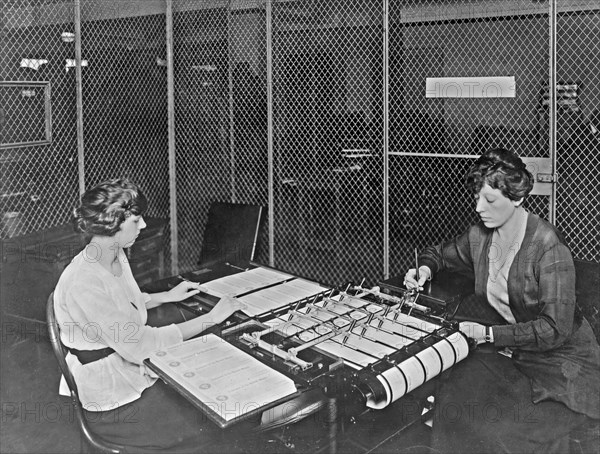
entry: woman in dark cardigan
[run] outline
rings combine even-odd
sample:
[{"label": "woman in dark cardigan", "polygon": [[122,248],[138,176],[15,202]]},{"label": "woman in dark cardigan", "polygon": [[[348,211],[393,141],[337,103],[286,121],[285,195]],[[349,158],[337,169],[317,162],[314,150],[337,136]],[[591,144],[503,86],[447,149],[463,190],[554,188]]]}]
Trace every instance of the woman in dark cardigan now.
[{"label": "woman in dark cardigan", "polygon": [[522,203],[533,187],[533,178],[520,158],[508,150],[494,148],[481,156],[468,172],[467,183],[476,198],[476,210],[482,220],[453,240],[425,249],[419,258],[419,282],[414,268],[405,275],[406,287],[420,287],[436,273],[446,270],[472,275],[475,282],[475,294],[471,301],[488,313],[485,324],[467,321],[460,323],[460,329],[477,342],[478,347],[467,360],[450,369],[439,381],[433,432],[433,448],[440,452],[520,452],[568,452],[568,433],[588,418],[600,418],[599,381],[600,349],[589,324],[577,310],[575,294],[575,270],[571,254],[560,232],[548,222],[522,208]]}]

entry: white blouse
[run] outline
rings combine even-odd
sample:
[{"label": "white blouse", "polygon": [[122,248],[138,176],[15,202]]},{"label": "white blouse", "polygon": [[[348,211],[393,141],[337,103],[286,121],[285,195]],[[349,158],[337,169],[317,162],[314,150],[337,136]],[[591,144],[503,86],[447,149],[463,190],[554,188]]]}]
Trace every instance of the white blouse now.
[{"label": "white blouse", "polygon": [[525,236],[527,223],[527,212],[523,212],[524,220],[519,224],[519,228],[514,237],[509,242],[503,242],[498,235],[497,231],[494,231],[492,238],[492,244],[488,255],[489,265],[489,271],[487,285],[487,298],[492,307],[510,324],[515,324],[516,320],[510,308],[508,290],[508,275],[513,262],[523,242]]},{"label": "white blouse", "polygon": [[[119,256],[122,266],[122,275],[116,278],[95,259],[95,247],[88,245],[64,270],[54,291],[54,306],[62,343],[66,346],[80,350],[96,350],[110,347],[119,353],[82,365],[74,354],[68,353],[66,360],[77,384],[82,405],[89,411],[107,411],[134,401],[140,397],[142,392],[156,381],[156,375],[142,364],[150,352],[183,341],[182,335],[175,323],[164,327],[151,327],[146,325],[147,317],[146,303],[150,301],[150,295],[141,292],[133,276],[125,253],[120,249]],[[70,395],[66,382],[62,376],[59,391],[60,395]]]}]

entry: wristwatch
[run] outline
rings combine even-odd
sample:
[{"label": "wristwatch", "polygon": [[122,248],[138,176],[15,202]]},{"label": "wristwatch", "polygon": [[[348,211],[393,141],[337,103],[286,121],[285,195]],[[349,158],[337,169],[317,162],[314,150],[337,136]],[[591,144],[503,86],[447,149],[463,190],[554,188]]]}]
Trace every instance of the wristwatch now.
[{"label": "wristwatch", "polygon": [[494,342],[493,332],[491,326],[486,326],[485,331],[485,342],[492,343]]}]

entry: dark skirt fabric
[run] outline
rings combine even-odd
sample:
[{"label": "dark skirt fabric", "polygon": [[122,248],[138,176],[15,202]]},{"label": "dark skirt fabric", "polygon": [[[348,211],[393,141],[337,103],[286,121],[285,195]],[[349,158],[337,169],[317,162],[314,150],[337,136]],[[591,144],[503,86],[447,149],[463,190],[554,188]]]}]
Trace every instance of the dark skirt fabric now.
[{"label": "dark skirt fabric", "polygon": [[[546,400],[561,402],[578,413],[583,413],[591,418],[600,419],[600,348],[588,320],[584,318],[574,323],[573,330],[570,338],[564,345],[549,351],[537,351],[515,350],[513,361],[517,369],[530,379],[532,401],[536,403]],[[472,295],[462,300],[454,317],[456,321],[471,320],[487,325],[507,324],[482,296]]]},{"label": "dark skirt fabric", "polygon": [[570,408],[595,419],[600,419],[600,349],[588,321],[583,319],[580,325],[574,332],[568,342],[560,348],[547,352],[537,352],[517,351],[513,359],[516,367],[527,376],[531,378],[532,398],[535,403],[547,400],[562,402]]},{"label": "dark skirt fabric", "polygon": [[204,414],[162,381],[158,380],[154,385],[144,391],[140,399],[110,411],[84,413],[92,431],[110,441],[126,446],[127,452],[138,453],[166,452],[170,453],[215,452],[225,448],[229,452],[236,452],[234,448],[228,441],[228,432],[220,428],[207,418]]},{"label": "dark skirt fabric", "polygon": [[569,434],[573,429],[585,423],[587,419],[585,415],[574,412],[562,403],[548,400],[533,404],[530,380],[514,366],[513,360],[500,354],[490,345],[482,345],[470,354],[468,358],[445,372],[438,381],[432,437],[432,446],[435,451],[446,453],[568,453]]}]

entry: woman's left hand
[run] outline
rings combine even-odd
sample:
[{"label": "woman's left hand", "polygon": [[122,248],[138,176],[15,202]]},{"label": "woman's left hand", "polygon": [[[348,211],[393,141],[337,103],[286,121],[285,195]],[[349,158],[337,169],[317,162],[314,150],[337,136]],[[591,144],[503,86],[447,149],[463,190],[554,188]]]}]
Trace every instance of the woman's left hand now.
[{"label": "woman's left hand", "polygon": [[184,300],[190,297],[199,293],[203,289],[199,283],[188,281],[183,281],[175,287],[168,291],[168,300],[172,302],[176,302]]},{"label": "woman's left hand", "polygon": [[463,333],[468,337],[476,341],[477,345],[486,342],[486,326],[475,322],[464,321],[459,323],[459,330]]}]

